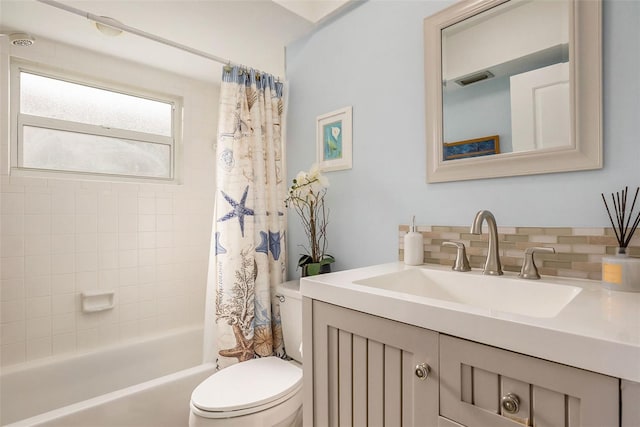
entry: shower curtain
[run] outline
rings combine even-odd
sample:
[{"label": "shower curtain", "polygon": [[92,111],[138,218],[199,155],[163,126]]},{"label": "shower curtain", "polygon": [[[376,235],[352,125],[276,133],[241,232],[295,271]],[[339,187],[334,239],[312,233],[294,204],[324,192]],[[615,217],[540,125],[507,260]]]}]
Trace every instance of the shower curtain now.
[{"label": "shower curtain", "polygon": [[[215,357],[219,369],[257,357],[273,355],[283,357],[284,353],[278,305],[274,303],[275,287],[285,278],[285,188],[283,182],[281,120],[283,111],[282,84],[269,75],[237,67],[225,66],[223,70],[223,81],[221,87],[217,147],[217,175],[214,213],[210,254],[207,311],[215,311],[215,333],[204,334],[210,338],[215,336],[217,353]],[[207,313],[208,322],[212,320],[212,313]]]}]

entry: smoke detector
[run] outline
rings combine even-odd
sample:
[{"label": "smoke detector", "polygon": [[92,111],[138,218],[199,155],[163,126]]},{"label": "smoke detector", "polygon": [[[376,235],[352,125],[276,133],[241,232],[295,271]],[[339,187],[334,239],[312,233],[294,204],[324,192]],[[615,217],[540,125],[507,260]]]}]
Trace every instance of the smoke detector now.
[{"label": "smoke detector", "polygon": [[9,35],[10,43],[15,46],[27,47],[33,45],[35,42],[35,38],[28,34],[24,33],[13,33]]}]

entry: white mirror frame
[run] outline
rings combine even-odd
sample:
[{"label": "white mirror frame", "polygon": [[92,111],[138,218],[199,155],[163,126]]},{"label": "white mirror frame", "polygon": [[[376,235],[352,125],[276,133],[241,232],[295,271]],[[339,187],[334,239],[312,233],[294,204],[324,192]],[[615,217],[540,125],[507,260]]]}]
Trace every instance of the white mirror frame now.
[{"label": "white mirror frame", "polygon": [[595,169],[603,168],[602,135],[602,0],[570,0],[570,40],[569,47],[570,69],[571,145],[550,149],[507,153],[496,155],[443,161],[443,110],[441,35],[442,29],[503,3],[508,0],[463,0],[425,19],[424,24],[427,160],[427,182],[441,182]]}]

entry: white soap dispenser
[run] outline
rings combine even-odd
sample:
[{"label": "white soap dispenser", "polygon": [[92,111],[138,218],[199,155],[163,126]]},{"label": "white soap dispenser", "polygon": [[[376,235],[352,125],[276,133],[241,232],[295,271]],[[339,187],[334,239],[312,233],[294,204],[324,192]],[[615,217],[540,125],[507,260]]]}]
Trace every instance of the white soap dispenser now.
[{"label": "white soap dispenser", "polygon": [[409,232],[404,237],[404,263],[408,265],[419,265],[424,263],[424,252],[423,237],[421,233],[417,232],[415,224],[415,216],[412,216],[410,228]]}]

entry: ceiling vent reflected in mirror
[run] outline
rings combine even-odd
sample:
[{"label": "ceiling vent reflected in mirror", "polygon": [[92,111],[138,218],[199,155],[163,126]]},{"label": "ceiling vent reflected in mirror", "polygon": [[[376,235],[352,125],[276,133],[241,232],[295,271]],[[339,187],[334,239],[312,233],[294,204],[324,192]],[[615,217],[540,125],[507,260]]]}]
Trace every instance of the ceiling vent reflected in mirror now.
[{"label": "ceiling vent reflected in mirror", "polygon": [[457,84],[464,87],[465,86],[472,84],[492,78],[494,74],[487,70],[485,70],[465,77],[460,79],[455,80]]}]

